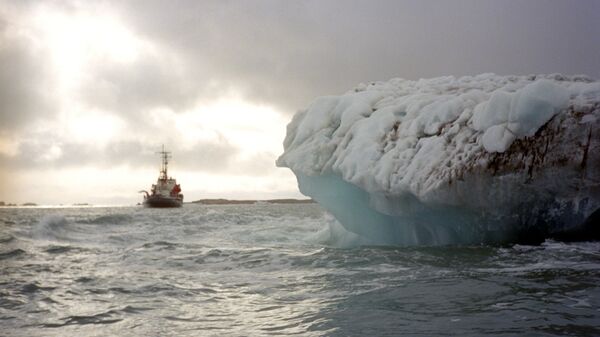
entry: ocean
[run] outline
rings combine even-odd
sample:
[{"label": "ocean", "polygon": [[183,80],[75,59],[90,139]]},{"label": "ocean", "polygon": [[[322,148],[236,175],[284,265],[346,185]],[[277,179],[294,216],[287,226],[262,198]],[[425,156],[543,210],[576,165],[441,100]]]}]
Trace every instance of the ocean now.
[{"label": "ocean", "polygon": [[600,336],[600,242],[568,244],[549,240],[539,246],[485,246],[411,247],[339,245],[335,221],[316,204],[195,205],[187,204],[181,209],[146,209],[139,207],[0,208],[0,336],[408,336]]}]

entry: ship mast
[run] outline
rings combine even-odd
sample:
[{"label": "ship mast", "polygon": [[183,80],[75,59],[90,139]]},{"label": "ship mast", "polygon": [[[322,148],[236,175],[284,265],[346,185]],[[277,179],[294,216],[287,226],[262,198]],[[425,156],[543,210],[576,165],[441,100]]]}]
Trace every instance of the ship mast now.
[{"label": "ship mast", "polygon": [[159,180],[164,180],[166,181],[168,176],[167,173],[168,160],[171,158],[170,152],[164,150],[164,143],[162,146],[162,151],[156,153],[160,154],[162,158],[162,162],[160,171]]}]

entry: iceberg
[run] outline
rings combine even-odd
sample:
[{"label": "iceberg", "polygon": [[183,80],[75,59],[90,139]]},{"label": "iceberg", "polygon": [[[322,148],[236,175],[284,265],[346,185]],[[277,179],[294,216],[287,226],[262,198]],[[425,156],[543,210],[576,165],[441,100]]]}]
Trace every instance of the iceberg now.
[{"label": "iceberg", "polygon": [[550,237],[571,238],[580,229],[592,234],[598,232],[600,212],[600,83],[585,76],[544,75],[512,76],[482,74],[457,78],[452,76],[415,80],[396,79],[359,85],[342,95],[316,98],[307,108],[296,113],[287,127],[283,153],[276,161],[277,166],[290,168],[297,178],[300,191],[315,200],[333,215],[347,230],[378,244],[403,245],[428,245],[530,242]]}]

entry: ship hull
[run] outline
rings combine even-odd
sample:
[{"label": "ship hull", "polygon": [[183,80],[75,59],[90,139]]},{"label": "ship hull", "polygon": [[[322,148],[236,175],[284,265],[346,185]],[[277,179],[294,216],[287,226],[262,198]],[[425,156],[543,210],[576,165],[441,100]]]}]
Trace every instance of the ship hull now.
[{"label": "ship hull", "polygon": [[144,207],[153,208],[171,208],[182,207],[183,203],[183,200],[178,198],[168,197],[156,195],[152,195],[145,198],[143,203]]}]

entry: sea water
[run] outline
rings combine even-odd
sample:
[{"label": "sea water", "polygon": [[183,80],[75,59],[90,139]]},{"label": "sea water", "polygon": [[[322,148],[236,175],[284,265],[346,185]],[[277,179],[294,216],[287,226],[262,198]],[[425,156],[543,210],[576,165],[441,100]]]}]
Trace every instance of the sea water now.
[{"label": "sea water", "polygon": [[257,336],[280,335],[322,336],[518,336],[600,336],[600,243],[564,243],[548,241],[539,246],[458,246],[401,248],[392,246],[365,246],[356,241],[316,204],[279,205],[258,204],[213,206],[187,205],[179,209],[146,209],[138,207],[38,208],[0,208],[0,336]]}]

